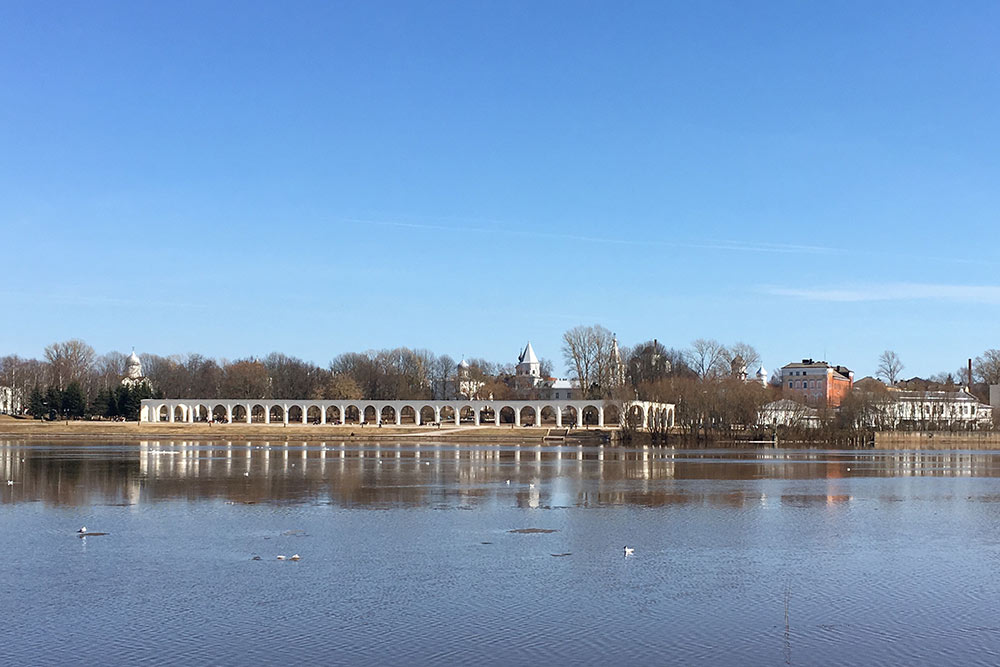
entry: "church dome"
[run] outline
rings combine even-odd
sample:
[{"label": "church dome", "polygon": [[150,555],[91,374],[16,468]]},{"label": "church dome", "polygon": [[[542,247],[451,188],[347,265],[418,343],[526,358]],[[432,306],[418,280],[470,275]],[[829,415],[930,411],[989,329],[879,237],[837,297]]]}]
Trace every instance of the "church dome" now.
[{"label": "church dome", "polygon": [[470,368],[470,364],[463,358],[458,365],[459,370],[460,369],[468,369]]},{"label": "church dome", "polygon": [[141,362],[139,358],[133,350],[127,359],[127,365],[130,367],[136,366],[140,366]]},{"label": "church dome", "polygon": [[761,365],[757,371],[756,373],[756,377],[759,378],[767,378],[767,372],[763,365]]}]

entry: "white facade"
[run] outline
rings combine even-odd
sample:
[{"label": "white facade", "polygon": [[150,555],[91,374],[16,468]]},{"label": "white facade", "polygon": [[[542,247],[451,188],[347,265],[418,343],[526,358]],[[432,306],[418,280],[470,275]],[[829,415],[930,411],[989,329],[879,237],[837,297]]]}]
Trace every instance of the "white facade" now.
[{"label": "white facade", "polygon": [[758,426],[776,427],[778,426],[804,428],[818,428],[821,424],[818,410],[786,398],[769,403],[762,407],[758,416]]},{"label": "white facade", "polygon": [[541,381],[540,362],[535,353],[529,341],[518,359],[518,363],[516,366],[516,383],[518,388],[533,388]]},{"label": "white facade", "polygon": [[891,391],[888,412],[890,423],[894,423],[896,428],[931,428],[974,430],[990,427],[992,423],[993,409],[990,405],[983,404],[964,388],[959,391]]},{"label": "white facade", "polygon": [[599,426],[615,426],[620,424],[626,410],[642,428],[656,421],[674,426],[674,404],[635,401],[624,406],[610,401],[524,400],[463,400],[449,401],[405,400],[376,401],[368,400],[319,400],[187,399],[143,399],[141,405],[140,422],[179,422],[188,423],[213,421],[233,423],[370,424],[414,425],[449,423],[454,425],[511,424],[515,426],[551,424],[557,427],[590,425]]},{"label": "white facade", "polygon": [[23,413],[24,409],[22,392],[16,388],[8,386],[0,386],[0,414],[14,415]]},{"label": "white facade", "polygon": [[149,380],[143,376],[140,359],[133,349],[126,362],[126,374],[121,383],[122,385],[133,388],[145,384],[149,384]]},{"label": "white facade", "polygon": [[435,381],[432,387],[433,395],[437,398],[443,400],[455,400],[476,398],[485,384],[482,380],[472,379],[471,374],[471,365],[464,359],[456,366],[455,373],[449,379],[442,381]]}]

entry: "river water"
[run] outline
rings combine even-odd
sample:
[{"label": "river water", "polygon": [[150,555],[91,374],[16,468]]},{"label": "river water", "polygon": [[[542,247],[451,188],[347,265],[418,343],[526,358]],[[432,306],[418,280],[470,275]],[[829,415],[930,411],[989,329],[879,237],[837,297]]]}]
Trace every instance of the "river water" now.
[{"label": "river water", "polygon": [[0,442],[0,494],[0,599],[3,611],[0,664],[271,664],[418,665],[422,664],[961,665],[1000,664],[1000,454],[985,452],[622,449],[609,447],[303,443],[79,442]]}]

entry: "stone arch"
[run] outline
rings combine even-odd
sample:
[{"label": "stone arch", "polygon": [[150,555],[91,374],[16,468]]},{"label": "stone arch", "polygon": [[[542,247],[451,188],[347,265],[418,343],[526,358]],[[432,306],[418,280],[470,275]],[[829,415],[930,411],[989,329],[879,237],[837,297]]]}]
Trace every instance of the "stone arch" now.
[{"label": "stone arch", "polygon": [[556,410],[551,406],[547,405],[542,408],[539,421],[541,426],[555,426],[557,423],[557,415]]},{"label": "stone arch", "polygon": [[499,416],[501,424],[514,424],[516,421],[516,412],[514,408],[510,406],[503,406],[500,410]]},{"label": "stone arch", "polygon": [[326,408],[326,422],[329,424],[337,424],[342,421],[340,407],[332,405]]},{"label": "stone arch", "polygon": [[380,415],[382,423],[387,423],[394,424],[396,420],[396,410],[392,405],[387,405],[382,407]]},{"label": "stone arch", "polygon": [[645,411],[642,406],[633,404],[627,409],[626,417],[628,425],[634,428],[644,428],[646,419]]},{"label": "stone arch", "polygon": [[417,411],[412,405],[405,405],[400,408],[400,423],[406,425],[415,425],[419,423]]},{"label": "stone arch", "polygon": [[277,422],[283,422],[284,418],[284,409],[282,405],[278,404],[273,404],[268,411],[270,420],[272,423]]},{"label": "stone arch", "polygon": [[425,406],[421,407],[419,412],[420,416],[420,424],[426,424],[435,423],[437,419],[434,408],[426,404]]},{"label": "stone arch", "polygon": [[361,419],[361,410],[359,406],[355,404],[350,404],[345,407],[344,411],[345,413],[343,421],[344,424],[351,423],[360,423]]},{"label": "stone arch", "polygon": [[251,409],[251,421],[255,423],[264,423],[266,419],[267,409],[261,404],[254,404]]},{"label": "stone arch", "polygon": [[608,403],[604,407],[604,421],[605,425],[612,426],[620,425],[621,421],[621,413],[620,409],[617,405]]},{"label": "stone arch", "polygon": [[157,421],[168,421],[169,419],[170,410],[168,406],[164,405],[161,405],[156,412],[157,416]]},{"label": "stone arch", "polygon": [[446,422],[454,422],[455,412],[454,407],[447,405],[440,408],[439,417],[439,421],[443,423]]},{"label": "stone arch", "polygon": [[173,414],[175,422],[181,421],[185,421],[186,414],[186,410],[183,405],[178,405],[173,408]]},{"label": "stone arch", "polygon": [[582,413],[583,419],[583,424],[589,426],[597,426],[600,422],[600,411],[598,407],[589,403],[588,405],[584,406]]},{"label": "stone arch", "polygon": [[314,424],[322,423],[323,411],[320,405],[310,405],[307,409],[307,422]]},{"label": "stone arch", "polygon": [[667,424],[668,428],[674,427],[675,423],[675,413],[673,408],[668,408],[667,413]]},{"label": "stone arch", "polygon": [[491,405],[487,404],[480,409],[480,423],[486,423],[493,424],[496,420],[496,411]]},{"label": "stone arch", "polygon": [[235,404],[232,409],[232,422],[247,422],[247,410],[245,406],[241,404]]},{"label": "stone arch", "polygon": [[562,425],[569,427],[575,427],[578,423],[578,419],[579,415],[577,407],[573,405],[566,405],[562,410]]},{"label": "stone arch", "polygon": [[228,420],[227,413],[227,409],[225,405],[221,404],[218,404],[213,407],[211,415],[212,415],[212,420],[216,422],[224,423]]},{"label": "stone arch", "polygon": [[520,424],[523,426],[532,426],[537,425],[537,417],[535,409],[530,406],[524,406],[520,411]]},{"label": "stone arch", "polygon": [[459,408],[460,420],[463,423],[475,424],[476,420],[476,412],[473,406],[469,405],[464,405]]},{"label": "stone arch", "polygon": [[291,422],[295,422],[297,423],[302,422],[303,412],[302,406],[296,404],[289,407],[288,410],[288,420]]},{"label": "stone arch", "polygon": [[364,407],[363,418],[364,423],[373,423],[377,422],[378,418],[378,414],[376,409],[374,405],[369,404]]},{"label": "stone arch", "polygon": [[193,417],[192,421],[199,422],[208,422],[211,417],[211,411],[208,405],[201,403],[194,405],[193,412]]}]

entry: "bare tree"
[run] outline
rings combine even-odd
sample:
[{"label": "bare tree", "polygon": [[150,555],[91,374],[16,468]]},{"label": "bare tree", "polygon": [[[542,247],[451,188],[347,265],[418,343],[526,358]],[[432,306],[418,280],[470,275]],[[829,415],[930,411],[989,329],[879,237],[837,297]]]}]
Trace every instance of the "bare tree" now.
[{"label": "bare tree", "polygon": [[894,351],[886,350],[879,357],[879,363],[877,372],[879,377],[884,378],[889,386],[895,385],[904,366],[899,357]]},{"label": "bare tree", "polygon": [[50,369],[50,384],[61,391],[74,381],[81,382],[91,370],[95,357],[94,348],[77,338],[60,343],[52,343],[45,348],[44,353]]},{"label": "bare tree", "polygon": [[696,373],[699,378],[704,379],[719,377],[729,372],[728,360],[729,350],[717,340],[711,339],[697,339],[692,342],[691,347],[686,354],[688,366]]},{"label": "bare tree", "polygon": [[592,326],[578,326],[565,332],[563,336],[563,354],[566,365],[575,371],[575,376],[584,395],[590,397],[609,391],[614,384],[613,379],[614,370],[612,362],[613,336],[610,331],[599,325]]},{"label": "bare tree", "polygon": [[742,358],[744,366],[752,374],[759,365],[761,360],[759,352],[750,344],[743,342],[737,342],[729,347],[730,359],[734,359],[738,356]]},{"label": "bare tree", "polygon": [[[987,385],[994,384],[1000,384],[1000,350],[996,349],[988,349],[981,355],[976,357],[973,364],[973,376],[976,381]],[[967,372],[963,370],[962,376]]]}]

